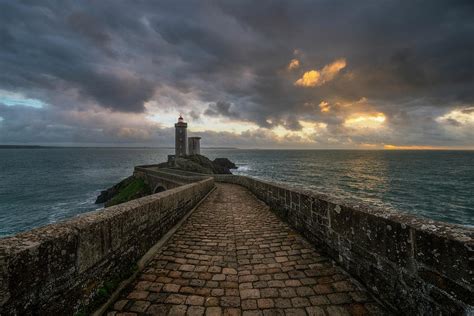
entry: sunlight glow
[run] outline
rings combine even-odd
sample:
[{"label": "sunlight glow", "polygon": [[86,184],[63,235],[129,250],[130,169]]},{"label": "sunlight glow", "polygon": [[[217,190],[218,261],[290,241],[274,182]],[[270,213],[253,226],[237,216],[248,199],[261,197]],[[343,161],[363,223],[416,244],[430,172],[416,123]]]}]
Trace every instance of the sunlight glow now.
[{"label": "sunlight glow", "polygon": [[441,123],[449,123],[452,125],[474,125],[474,107],[467,107],[469,108],[457,109],[453,110],[440,117],[439,117],[435,120]]},{"label": "sunlight glow", "polygon": [[325,113],[329,112],[331,108],[328,102],[324,101],[322,101],[319,105],[319,107],[321,111],[321,112]]},{"label": "sunlight glow", "polygon": [[299,68],[300,64],[299,60],[297,59],[292,59],[287,67],[288,70],[291,70]]},{"label": "sunlight glow", "polygon": [[356,114],[351,116],[345,120],[344,125],[347,127],[359,129],[364,128],[377,128],[381,127],[386,120],[384,113],[380,112],[376,113]]},{"label": "sunlight glow", "polygon": [[333,80],[336,75],[344,68],[345,68],[347,64],[345,59],[339,59],[324,67],[321,72],[324,80],[327,81]]},{"label": "sunlight glow", "polygon": [[366,143],[361,143],[363,144],[359,144],[360,149],[361,148],[368,149],[376,149],[381,147],[381,145],[380,144]]},{"label": "sunlight glow", "polygon": [[[172,111],[174,112],[162,112],[150,114],[146,115],[146,119],[164,126],[174,126],[174,123],[176,123],[179,114],[179,112],[177,116],[177,111]],[[186,116],[185,119],[187,119]]]},{"label": "sunlight glow", "polygon": [[391,150],[433,150],[446,149],[450,147],[434,146],[413,145],[401,146],[394,145],[386,144],[388,145],[384,145],[384,149]]},{"label": "sunlight glow", "polygon": [[323,83],[321,81],[320,79],[321,75],[319,71],[315,70],[310,70],[312,71],[305,72],[302,77],[295,82],[295,85],[305,87],[314,87]]},{"label": "sunlight glow", "polygon": [[313,87],[320,86],[329,81],[333,80],[338,73],[344,68],[346,67],[346,59],[338,59],[332,63],[325,66],[320,71],[316,70],[311,70],[304,73],[303,76],[294,83],[296,86],[307,87]]}]

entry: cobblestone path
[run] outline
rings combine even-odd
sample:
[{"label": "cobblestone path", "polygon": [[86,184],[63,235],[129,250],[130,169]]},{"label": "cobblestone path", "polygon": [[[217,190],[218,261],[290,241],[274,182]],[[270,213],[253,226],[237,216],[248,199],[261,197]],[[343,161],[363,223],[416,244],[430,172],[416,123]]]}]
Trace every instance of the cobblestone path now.
[{"label": "cobblestone path", "polygon": [[218,184],[216,189],[194,212],[146,267],[135,282],[121,293],[121,297],[115,303],[107,315],[271,315],[360,315],[385,314],[382,310],[361,287],[331,260],[319,253],[314,247],[271,212],[267,206],[243,187],[227,184]]}]

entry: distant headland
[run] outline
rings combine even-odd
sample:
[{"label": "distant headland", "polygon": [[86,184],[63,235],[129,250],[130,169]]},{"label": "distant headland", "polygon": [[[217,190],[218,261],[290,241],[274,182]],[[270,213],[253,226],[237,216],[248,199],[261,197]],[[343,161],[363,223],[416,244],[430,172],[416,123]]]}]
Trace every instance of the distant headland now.
[{"label": "distant headland", "polygon": [[[45,149],[68,148],[139,148],[162,149],[174,149],[174,147],[166,146],[57,146],[35,145],[4,145],[0,144],[0,149]],[[232,147],[210,146],[206,146],[201,149],[214,150],[234,150],[241,149],[238,147]]]},{"label": "distant headland", "polygon": [[32,149],[49,148],[53,148],[55,147],[49,146],[31,145],[0,145],[0,149]]}]

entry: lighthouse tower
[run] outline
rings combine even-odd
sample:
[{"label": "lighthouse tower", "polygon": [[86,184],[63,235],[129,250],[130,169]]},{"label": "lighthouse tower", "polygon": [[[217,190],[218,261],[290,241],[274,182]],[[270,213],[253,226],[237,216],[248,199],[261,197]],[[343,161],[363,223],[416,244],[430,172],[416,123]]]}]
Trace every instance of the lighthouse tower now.
[{"label": "lighthouse tower", "polygon": [[187,124],[184,120],[182,116],[180,115],[177,123],[175,123],[175,156],[178,157],[182,157],[187,155]]}]

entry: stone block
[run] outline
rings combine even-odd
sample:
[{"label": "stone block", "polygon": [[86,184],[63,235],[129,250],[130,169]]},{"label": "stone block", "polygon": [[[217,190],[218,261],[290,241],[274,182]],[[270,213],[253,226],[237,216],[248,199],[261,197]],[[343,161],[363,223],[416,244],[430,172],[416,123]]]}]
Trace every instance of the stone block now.
[{"label": "stone block", "polygon": [[474,258],[474,239],[471,238],[470,244],[453,238],[447,238],[433,231],[417,229],[414,233],[415,239],[414,255],[417,262],[427,266],[431,269],[461,282],[474,284],[474,267],[472,263],[472,258]]},{"label": "stone block", "polygon": [[290,205],[292,213],[296,213],[300,211],[300,192],[290,191],[290,199],[291,203]]},{"label": "stone block", "polygon": [[373,253],[383,256],[397,264],[403,267],[407,267],[412,264],[412,244],[410,234],[410,229],[405,225],[398,223],[357,210],[341,205],[329,203],[329,214],[331,222],[331,227],[341,238],[345,238],[361,247],[368,249]]},{"label": "stone block", "polygon": [[324,200],[314,197],[313,196],[312,208],[312,212],[316,213],[317,214],[321,217],[327,218],[328,216],[328,208],[329,210],[328,202]]},{"label": "stone block", "polygon": [[[439,291],[435,293],[440,293],[444,292],[443,297],[447,295],[464,302],[467,304],[474,306],[474,296],[471,290],[465,284],[461,285],[446,277],[437,272],[421,267],[418,271],[419,277],[424,281],[435,286]],[[440,296],[441,294],[436,295]]]}]

